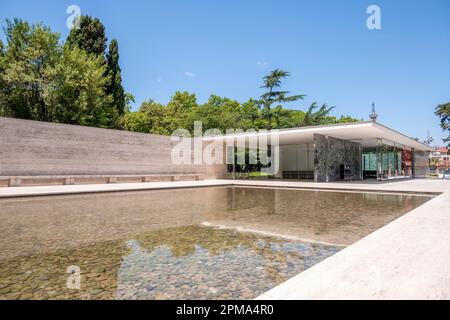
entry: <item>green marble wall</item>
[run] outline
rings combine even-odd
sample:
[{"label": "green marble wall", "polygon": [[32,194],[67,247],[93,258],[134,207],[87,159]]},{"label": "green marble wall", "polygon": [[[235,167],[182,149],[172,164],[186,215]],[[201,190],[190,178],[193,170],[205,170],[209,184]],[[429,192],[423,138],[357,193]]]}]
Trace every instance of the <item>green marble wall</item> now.
[{"label": "green marble wall", "polygon": [[336,181],[340,180],[339,173],[339,168],[341,164],[351,164],[352,180],[361,180],[362,176],[361,166],[362,164],[362,147],[360,143],[358,143],[329,136],[325,136],[320,134],[314,134],[314,180],[317,182],[323,182]]}]

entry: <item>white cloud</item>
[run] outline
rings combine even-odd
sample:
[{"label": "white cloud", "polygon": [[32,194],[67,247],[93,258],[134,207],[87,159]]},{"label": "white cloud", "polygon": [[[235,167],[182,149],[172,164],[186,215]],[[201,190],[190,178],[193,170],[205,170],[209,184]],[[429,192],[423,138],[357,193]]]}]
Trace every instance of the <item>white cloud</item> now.
[{"label": "white cloud", "polygon": [[196,76],[196,74],[191,72],[186,71],[185,74],[185,76],[192,78]]},{"label": "white cloud", "polygon": [[267,62],[265,61],[259,61],[258,60],[257,65],[262,66],[266,66],[267,64]]}]

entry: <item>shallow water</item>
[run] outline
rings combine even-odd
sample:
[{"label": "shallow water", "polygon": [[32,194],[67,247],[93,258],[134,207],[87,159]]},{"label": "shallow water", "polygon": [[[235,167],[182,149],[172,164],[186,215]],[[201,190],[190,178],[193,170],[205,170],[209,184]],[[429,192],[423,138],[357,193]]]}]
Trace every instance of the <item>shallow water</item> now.
[{"label": "shallow water", "polygon": [[[429,200],[429,196],[313,191],[286,189],[213,187],[209,188],[184,189],[11,199],[0,199],[0,299],[251,299],[328,257],[380,227]],[[80,267],[80,289],[67,289],[69,266]]]}]

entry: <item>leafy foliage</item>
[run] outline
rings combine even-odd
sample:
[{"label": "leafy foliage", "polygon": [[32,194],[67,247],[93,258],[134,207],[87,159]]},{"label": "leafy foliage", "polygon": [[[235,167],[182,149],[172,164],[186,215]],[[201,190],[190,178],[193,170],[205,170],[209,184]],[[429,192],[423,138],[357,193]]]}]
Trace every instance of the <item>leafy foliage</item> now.
[{"label": "leafy foliage", "polygon": [[41,24],[31,25],[19,19],[7,20],[4,30],[7,41],[6,45],[0,44],[0,115],[19,118],[103,127],[121,127],[123,121],[121,117],[128,109],[129,102],[134,97],[125,93],[121,84],[121,79],[117,41],[113,40],[106,60],[103,52],[106,40],[103,25],[96,19],[86,17],[81,19],[81,29],[74,31],[73,29],[65,46],[60,43],[60,36]]},{"label": "leafy foliage", "polygon": [[[169,135],[175,130],[181,128],[187,129],[193,134],[193,121],[201,121],[203,130],[218,129],[223,133],[228,129],[241,129],[245,130],[267,128],[267,119],[257,100],[250,99],[243,104],[228,98],[211,95],[206,103],[202,104],[197,103],[195,95],[187,92],[177,92],[166,106],[150,100],[143,103],[138,111],[125,114],[125,129],[133,131]],[[337,118],[328,114],[333,109],[324,105],[314,112],[318,104],[314,104],[306,111],[288,109],[278,106],[272,110],[272,129],[298,127],[308,125],[330,124],[360,121],[348,116]]]},{"label": "leafy foliage", "polygon": [[130,112],[125,115],[124,128],[129,131],[139,132],[146,133],[150,133],[151,127],[150,119],[149,118],[148,114],[140,110],[136,112]]},{"label": "leafy foliage", "polygon": [[438,105],[435,109],[435,113],[440,119],[440,124],[443,131],[447,131],[448,137],[442,140],[447,143],[450,148],[450,102],[447,103]]},{"label": "leafy foliage", "polygon": [[98,18],[93,18],[89,16],[81,16],[79,23],[79,28],[73,28],[70,33],[66,41],[66,45],[71,47],[75,46],[91,54],[99,55],[103,55],[106,48],[107,39],[105,33],[105,28]]},{"label": "leafy foliage", "polygon": [[262,107],[263,111],[263,115],[267,121],[267,129],[271,129],[273,124],[272,123],[272,119],[274,115],[272,111],[272,105],[277,104],[276,108],[279,108],[275,116],[279,115],[280,110],[279,107],[281,108],[281,103],[292,102],[299,100],[304,99],[304,95],[298,95],[288,96],[289,91],[284,91],[277,88],[281,88],[281,81],[285,78],[290,76],[290,73],[283,70],[277,69],[272,71],[269,75],[267,75],[263,78],[264,84],[261,88],[268,90],[260,96],[260,103]]},{"label": "leafy foliage", "polygon": [[179,128],[188,129],[192,134],[194,121],[201,121],[203,130],[218,129],[224,133],[228,129],[240,129],[244,130],[253,129],[272,128],[276,129],[298,127],[309,125],[332,124],[336,123],[355,122],[359,120],[343,115],[339,119],[329,114],[335,107],[329,107],[325,104],[319,107],[317,103],[313,103],[306,112],[299,110],[283,108],[282,103],[295,101],[303,99],[304,95],[289,96],[289,92],[276,89],[280,87],[282,79],[290,75],[286,72],[278,69],[263,78],[264,82],[263,88],[269,90],[257,100],[251,99],[243,103],[228,98],[215,95],[211,95],[206,103],[198,104],[195,94],[187,92],[176,92],[167,105],[158,104],[151,100],[145,101],[137,112],[130,112],[125,115],[125,122],[124,126],[127,130],[168,135]]},{"label": "leafy foliage", "polygon": [[109,51],[107,54],[107,74],[110,80],[107,86],[106,93],[112,95],[112,107],[116,110],[118,114],[122,116],[127,111],[127,99],[125,91],[122,84],[121,70],[119,64],[119,60],[118,43],[116,39],[113,39],[109,46]]},{"label": "leafy foliage", "polygon": [[54,70],[55,74],[55,79],[54,86],[47,95],[49,104],[53,106],[53,121],[66,123],[100,127],[112,127],[118,117],[117,111],[111,107],[112,95],[108,95],[105,91],[106,84],[109,82],[109,78],[104,76],[107,68],[103,61],[102,57],[88,54],[87,52],[76,47],[66,47],[60,60],[57,64]]},{"label": "leafy foliage", "polygon": [[51,114],[51,107],[45,103],[45,95],[52,86],[54,78],[53,70],[61,54],[61,48],[58,46],[59,34],[51,32],[49,28],[40,24],[31,26],[26,22],[19,19],[14,19],[13,21],[7,20],[5,30],[7,42],[6,47],[0,58],[1,60],[0,65],[2,69],[0,76],[0,81],[2,84],[2,88],[0,92],[0,98],[1,114],[13,117],[46,121],[52,121]]},{"label": "leafy foliage", "polygon": [[133,96],[125,91],[122,85],[121,69],[119,65],[119,44],[114,38],[109,45],[108,51],[105,55],[107,40],[103,24],[96,18],[81,16],[80,29],[72,29],[65,44],[60,42],[60,36],[41,24],[31,25],[19,19],[7,20],[5,29],[6,39],[5,46],[0,40],[0,116],[111,128],[116,128],[139,132],[168,135],[177,129],[184,128],[193,132],[195,120],[203,123],[203,130],[218,129],[223,132],[228,129],[289,128],[310,125],[358,121],[348,116],[337,119],[329,113],[334,109],[325,104],[319,107],[315,102],[306,111],[287,109],[282,105],[304,99],[304,95],[292,95],[287,91],[281,89],[282,80],[289,76],[289,72],[276,69],[262,79],[265,91],[259,99],[251,99],[242,103],[229,98],[211,95],[206,103],[199,104],[194,93],[176,91],[167,105],[159,104],[152,100],[144,101],[138,111],[130,112],[129,102],[134,100]]},{"label": "leafy foliage", "polygon": [[325,104],[321,105],[318,111],[313,112],[318,108],[318,106],[317,102],[313,102],[306,112],[304,120],[304,125],[315,125],[326,124],[327,122],[327,118],[329,114],[334,108],[335,107],[329,107]]}]

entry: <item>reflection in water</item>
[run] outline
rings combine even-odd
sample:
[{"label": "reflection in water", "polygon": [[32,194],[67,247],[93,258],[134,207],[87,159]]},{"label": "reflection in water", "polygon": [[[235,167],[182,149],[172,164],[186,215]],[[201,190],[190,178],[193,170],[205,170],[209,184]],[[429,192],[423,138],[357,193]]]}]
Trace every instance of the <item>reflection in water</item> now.
[{"label": "reflection in water", "polygon": [[[140,235],[130,240],[109,241],[75,249],[58,251],[51,253],[19,257],[0,262],[1,282],[1,297],[8,299],[199,299],[251,299],[340,250],[341,247],[281,241],[275,238],[263,237],[226,230],[194,226],[158,230]],[[68,265],[78,265],[81,270],[81,290],[68,289],[66,285],[67,275],[65,271]]]},{"label": "reflection in water", "polygon": [[[340,250],[342,246],[309,243],[234,231],[200,226],[205,221],[232,228],[238,226],[275,234],[291,235],[313,241],[348,245],[430,199],[423,196],[328,192],[252,188],[234,188],[234,198],[230,187],[210,188],[49,197],[21,199],[0,199],[0,239],[2,246],[0,253],[0,299],[211,299],[252,298],[280,283]],[[81,270],[81,290],[67,289],[67,266],[78,265]]]},{"label": "reflection in water", "polygon": [[145,299],[248,299],[253,298],[338,251],[339,247],[284,242],[271,238],[263,238],[227,230],[199,227],[183,227],[160,232],[168,238],[160,242],[157,234],[147,234],[127,242],[132,252],[124,257],[119,272],[117,298],[124,299],[140,298]]},{"label": "reflection in water", "polygon": [[[231,187],[228,191],[227,210],[218,210],[209,216],[207,222],[216,225],[222,225],[226,227],[238,227],[294,236],[312,241],[342,245],[350,245],[367,235],[429,200],[431,196],[419,196],[400,194],[388,194],[345,192],[312,191],[289,189],[236,188],[233,198]],[[231,211],[234,219],[230,219]]]}]

